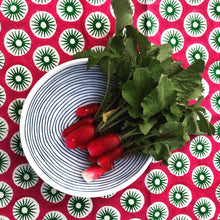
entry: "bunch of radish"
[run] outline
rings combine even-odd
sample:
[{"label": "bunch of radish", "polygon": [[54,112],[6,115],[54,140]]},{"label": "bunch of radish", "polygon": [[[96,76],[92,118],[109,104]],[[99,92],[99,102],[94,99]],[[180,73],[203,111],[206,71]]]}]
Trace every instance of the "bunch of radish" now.
[{"label": "bunch of radish", "polygon": [[78,147],[82,150],[88,150],[88,159],[93,165],[81,173],[83,177],[86,182],[90,182],[98,178],[105,173],[110,170],[114,168],[114,161],[120,158],[123,151],[123,147],[121,144],[121,140],[118,134],[112,133],[100,134],[99,129],[95,126],[95,122],[93,116],[97,111],[99,107],[98,103],[91,104],[79,107],[76,112],[76,116],[80,119],[78,121],[72,124],[63,130],[62,134],[62,138],[65,140],[65,144],[67,148],[71,149],[75,149]]}]

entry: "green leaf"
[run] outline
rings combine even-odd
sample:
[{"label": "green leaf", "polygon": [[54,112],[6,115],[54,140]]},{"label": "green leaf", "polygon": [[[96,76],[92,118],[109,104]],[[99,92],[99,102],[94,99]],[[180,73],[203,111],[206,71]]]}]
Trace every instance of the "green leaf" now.
[{"label": "green leaf", "polygon": [[183,70],[171,78],[174,84],[177,91],[177,101],[182,102],[186,102],[186,101],[198,98],[200,96],[203,89],[201,83],[202,76],[201,76],[203,72],[205,67],[204,65],[204,61],[202,60],[198,60],[192,64],[187,68]]},{"label": "green leaf", "polygon": [[149,77],[151,73],[149,72],[147,68],[137,68],[134,73],[133,78],[132,80],[129,80],[123,85],[122,90],[122,96],[129,104],[130,105],[129,112],[134,118],[140,116],[140,104],[146,94],[148,94],[151,90],[154,83],[153,79],[150,77]]},{"label": "green leaf", "polygon": [[122,30],[123,30],[125,26],[133,24],[133,13],[132,9],[130,5],[130,1],[128,0],[122,0],[124,1],[118,0],[112,0],[111,4],[114,11],[114,12],[116,19],[115,29],[116,35],[122,35]]},{"label": "green leaf", "polygon": [[118,82],[121,88],[123,84],[128,81],[133,74],[134,73],[134,69],[133,66],[130,60],[127,61],[127,60],[123,62],[120,66],[117,73],[118,78]]},{"label": "green leaf", "polygon": [[151,119],[147,121],[143,121],[143,122],[139,124],[139,128],[144,135],[147,135],[153,127],[157,122],[158,121],[154,118]]},{"label": "green leaf", "polygon": [[143,109],[143,115],[146,117],[150,117],[154,115],[163,110],[173,103],[174,103],[176,96],[176,92],[173,84],[171,80],[166,77],[168,76],[164,75],[161,75],[158,86],[154,89],[146,96],[144,98],[141,104],[141,105]]}]

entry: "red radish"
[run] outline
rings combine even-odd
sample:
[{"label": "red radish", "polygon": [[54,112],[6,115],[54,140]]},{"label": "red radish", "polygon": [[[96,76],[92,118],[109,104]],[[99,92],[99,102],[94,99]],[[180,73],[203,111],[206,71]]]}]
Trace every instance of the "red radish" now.
[{"label": "red radish", "polygon": [[66,139],[65,141],[66,147],[70,149],[74,149],[83,144],[86,143],[95,137],[96,134],[94,125],[90,124],[87,124],[83,125],[69,134]]},{"label": "red radish", "polygon": [[85,181],[88,182],[88,183],[93,181],[97,179],[111,169],[110,167],[110,169],[106,169],[97,165],[96,163],[95,165],[93,165],[82,172],[82,176]]},{"label": "red radish", "polygon": [[88,150],[90,155],[92,156],[96,156],[97,157],[102,155],[111,150],[112,150],[117,147],[120,143],[120,136],[115,133],[107,133],[90,141],[87,147]]},{"label": "red radish", "polygon": [[80,144],[79,147],[81,150],[87,150],[87,147],[88,143],[82,143],[84,144]]},{"label": "red radish", "polygon": [[92,163],[96,163],[97,161],[97,157],[92,156],[88,154],[88,160]]},{"label": "red radish", "polygon": [[123,150],[123,146],[121,144],[120,146],[104,154],[97,158],[97,164],[102,167],[107,169],[107,168],[111,167],[115,160],[119,159],[120,156]]},{"label": "red radish", "polygon": [[76,116],[80,118],[88,116],[91,116],[95,114],[99,108],[100,105],[97,103],[93,103],[91,104],[79,107],[76,111]]},{"label": "red radish", "polygon": [[88,124],[92,124],[94,123],[94,119],[91,117],[86,117],[84,118],[83,118],[73,124],[72,124],[65,129],[63,131],[61,136],[65,139],[70,133],[83,125]]}]

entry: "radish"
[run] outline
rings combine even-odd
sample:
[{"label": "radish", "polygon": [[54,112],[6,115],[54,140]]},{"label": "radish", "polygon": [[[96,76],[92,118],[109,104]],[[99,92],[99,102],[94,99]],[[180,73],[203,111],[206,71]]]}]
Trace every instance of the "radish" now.
[{"label": "radish", "polygon": [[80,106],[76,111],[76,116],[80,118],[86,117],[87,116],[91,116],[95,115],[95,114],[98,110],[100,105],[97,103],[93,103],[88,105],[82,106]]},{"label": "radish", "polygon": [[96,134],[94,125],[90,124],[85,124],[75,130],[68,135],[65,141],[66,146],[70,149],[74,149],[81,145],[86,143],[95,137]]},{"label": "radish", "polygon": [[97,164],[102,167],[107,169],[107,168],[111,167],[115,160],[119,159],[120,156],[123,150],[123,146],[121,144],[120,146],[104,154],[97,158]]},{"label": "radish", "polygon": [[111,168],[106,169],[96,164],[93,165],[82,172],[82,176],[85,181],[88,182],[88,183],[93,181],[97,179],[104,174],[110,170]]},{"label": "radish", "polygon": [[119,135],[118,135],[115,133],[107,133],[90,141],[87,147],[88,150],[90,155],[93,156],[97,157],[102,155],[107,152],[114,149],[115,148],[119,145],[121,140],[120,139]]},{"label": "radish", "polygon": [[97,161],[97,157],[92,156],[88,154],[88,160],[92,163],[96,163]]},{"label": "radish", "polygon": [[65,139],[70,133],[83,125],[88,124],[92,124],[94,123],[94,119],[93,118],[88,116],[88,117],[83,118],[73,124],[72,124],[63,130],[62,134],[61,136]]},{"label": "radish", "polygon": [[80,144],[79,147],[80,149],[85,151],[86,149],[87,151],[87,147],[88,143],[82,143],[84,144]]}]

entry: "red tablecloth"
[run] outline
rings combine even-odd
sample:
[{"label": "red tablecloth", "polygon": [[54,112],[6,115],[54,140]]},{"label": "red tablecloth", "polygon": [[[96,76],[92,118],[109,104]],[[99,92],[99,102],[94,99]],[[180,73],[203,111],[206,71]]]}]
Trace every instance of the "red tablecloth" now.
[{"label": "red tablecloth", "polygon": [[183,66],[186,67],[197,59],[201,58],[205,60],[206,66],[203,76],[204,95],[206,99],[201,103],[206,109],[205,115],[215,125],[216,134],[211,137],[205,136],[191,137],[191,142],[187,144],[181,149],[173,153],[169,161],[169,166],[165,167],[158,162],[154,161],[139,179],[124,190],[102,198],[82,198],[66,195],[49,186],[38,177],[28,163],[24,155],[20,141],[19,124],[22,106],[27,95],[35,83],[48,71],[58,65],[72,59],[72,55],[81,50],[89,48],[100,50],[105,46],[108,39],[114,32],[115,19],[110,6],[111,0],[2,0],[0,18],[0,216],[0,220],[17,219],[22,220],[47,219],[103,219],[142,220],[146,219],[159,220],[220,219],[220,182],[218,177],[220,169],[220,69],[220,0],[132,0],[131,4],[134,14],[133,18],[134,24],[141,33],[148,35],[151,42],[158,44],[169,42],[173,46],[175,59],[183,62]]}]

